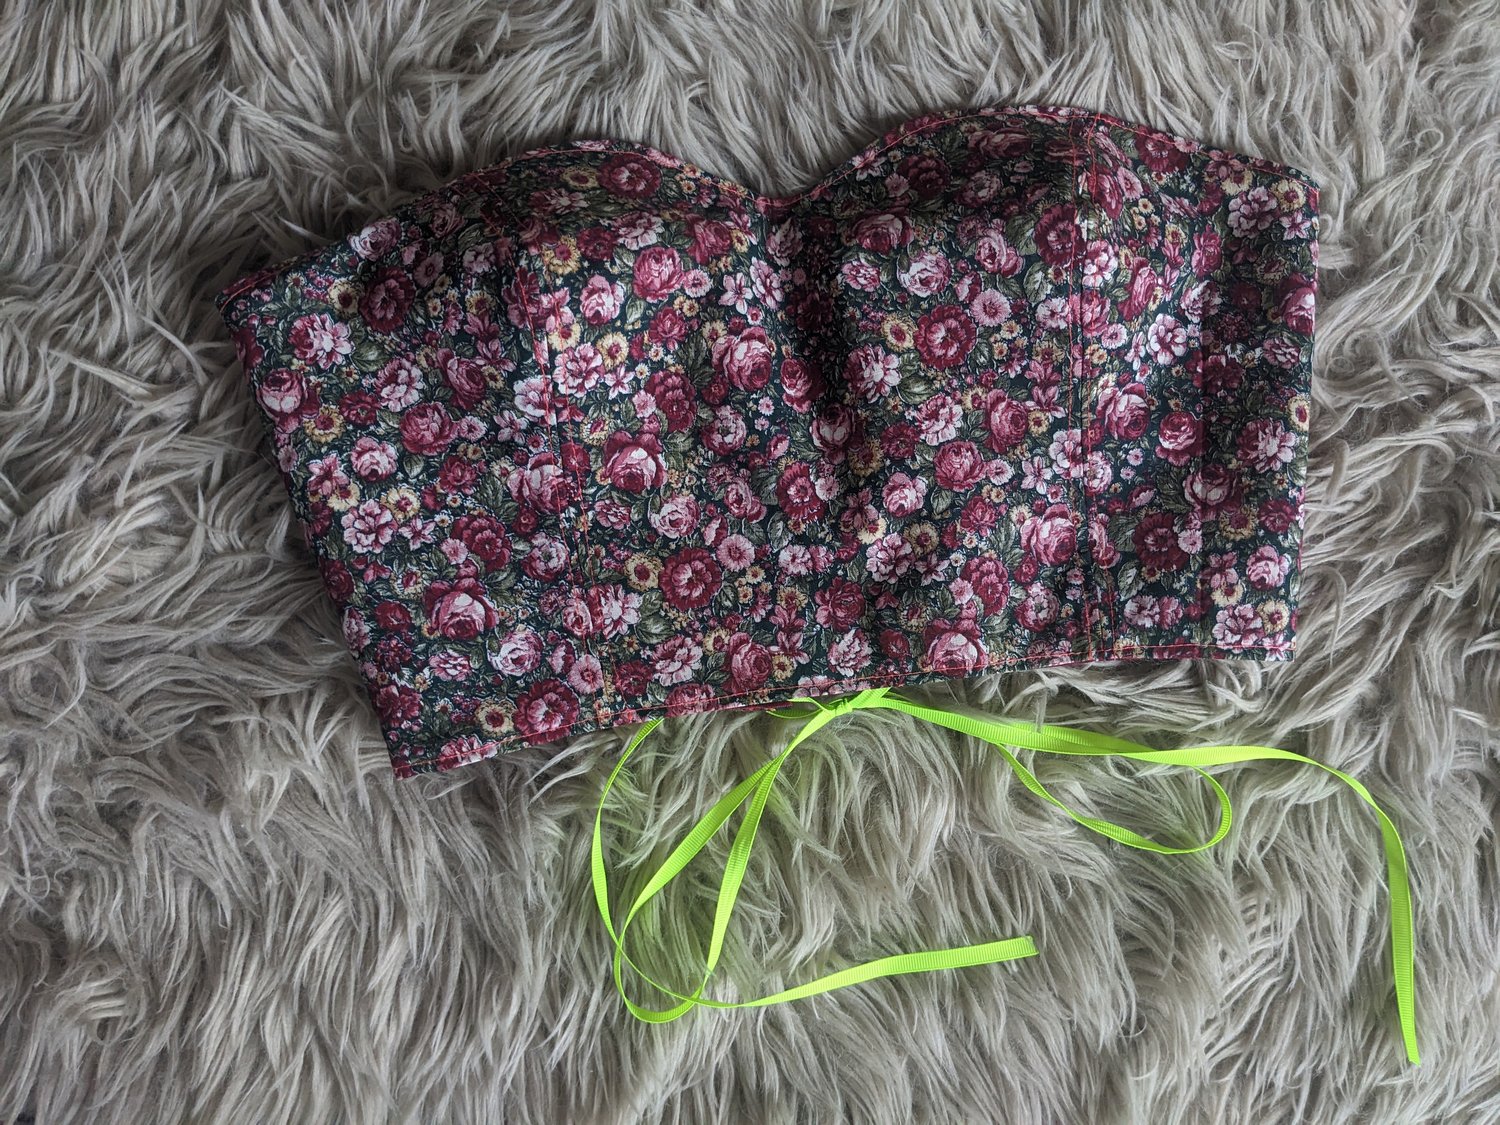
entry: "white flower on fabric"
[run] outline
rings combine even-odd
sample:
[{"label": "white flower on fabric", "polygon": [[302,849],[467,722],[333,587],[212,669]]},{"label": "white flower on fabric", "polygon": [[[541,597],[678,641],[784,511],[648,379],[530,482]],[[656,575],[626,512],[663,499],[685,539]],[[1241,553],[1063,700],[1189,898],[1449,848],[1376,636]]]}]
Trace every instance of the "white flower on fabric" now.
[{"label": "white flower on fabric", "polygon": [[1175,318],[1168,314],[1163,313],[1158,315],[1147,331],[1147,340],[1152,356],[1159,364],[1170,365],[1187,352],[1187,333],[1185,327]]}]

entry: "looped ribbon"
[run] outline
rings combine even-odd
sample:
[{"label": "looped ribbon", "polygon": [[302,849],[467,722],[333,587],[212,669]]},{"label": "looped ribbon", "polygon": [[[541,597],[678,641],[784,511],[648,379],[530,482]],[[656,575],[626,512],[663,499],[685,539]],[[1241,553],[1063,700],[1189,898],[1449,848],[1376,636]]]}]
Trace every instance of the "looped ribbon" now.
[{"label": "looped ribbon", "polygon": [[[996,748],[1029,791],[1060,809],[1082,826],[1125,845],[1162,854],[1183,855],[1206,850],[1225,838],[1234,819],[1230,799],[1218,781],[1206,771],[1209,767],[1260,760],[1293,761],[1316,766],[1345,782],[1377,814],[1384,844],[1390,902],[1391,959],[1399,1020],[1408,1062],[1420,1064],[1415,1025],[1414,932],[1408,871],[1403,844],[1392,820],[1356,778],[1312,758],[1281,749],[1255,745],[1198,746],[1166,751],[1103,734],[1060,726],[978,718],[921,705],[877,688],[831,701],[797,697],[789,702],[808,705],[808,711],[786,708],[767,712],[777,718],[804,721],[783,752],[771,759],[713,805],[642,887],[617,928],[610,905],[602,837],[603,810],[610,790],[631,755],[663,720],[649,719],[632,738],[604,785],[596,813],[591,855],[594,898],[614,945],[613,976],[616,988],[631,1013],[646,1023],[669,1023],[696,1007],[727,1009],[759,1007],[809,997],[878,978],[996,963],[1034,956],[1039,952],[1030,936],[880,957],[766,996],[738,1002],[717,1001],[702,995],[722,953],[725,937],[765,806],[779,771],[799,745],[834,718],[858,709],[883,708],[900,711],[983,741]],[[1185,848],[1160,844],[1118,824],[1080,814],[1058,799],[1011,753],[1010,746],[1061,755],[1124,759],[1189,768],[1207,779],[1220,805],[1219,825],[1209,839]],[[734,836],[721,882],[703,977],[691,993],[681,993],[652,978],[628,955],[624,937],[636,915],[670,883],[748,800],[748,808]],[[623,974],[627,964],[646,984],[678,1002],[657,1010],[635,1003],[626,992]]]}]

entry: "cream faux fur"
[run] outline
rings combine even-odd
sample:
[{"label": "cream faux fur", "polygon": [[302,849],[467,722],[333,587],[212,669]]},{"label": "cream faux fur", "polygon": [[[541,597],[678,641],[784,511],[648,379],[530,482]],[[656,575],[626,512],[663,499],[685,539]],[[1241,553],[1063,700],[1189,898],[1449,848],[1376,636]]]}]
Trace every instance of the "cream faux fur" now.
[{"label": "cream faux fur", "polygon": [[[14,0],[0,17],[0,941],[0,1119],[46,1122],[1480,1122],[1500,1120],[1500,755],[1500,350],[1500,5],[1481,3],[1072,2],[488,3],[466,0],[335,5],[316,0]],[[886,952],[1034,933],[1043,954],[1018,964],[878,982],[794,1004],[643,1026],[616,999],[587,874],[593,804],[624,731],[397,785],[259,432],[211,293],[245,270],[341,235],[413,194],[525,148],[583,135],[646,141],[766,192],[800,188],[903,119],[928,110],[1029,101],[1083,105],[1301,166],[1322,181],[1322,262],[1300,656],[1288,667],[1184,663],[1017,673],[917,693],[933,701],[1120,732],[1158,745],[1251,740],[1300,750],[1363,777],[1403,829],[1415,877],[1423,1067],[1403,1063],[1390,984],[1384,879],[1376,819],[1342,784],[1308,767],[1261,765],[1218,770],[1237,803],[1235,832],[1206,856],[1154,857],[1100,840],[1025,793],[993,754],[891,713],[845,716],[801,750],[777,787],[713,995],[741,997]],[[640,871],[785,735],[774,718],[723,715],[669,722],[641,754],[607,819],[615,867]],[[1036,766],[1064,798],[1163,838],[1185,838],[1209,823],[1203,788],[1177,773],[1048,760]],[[639,928],[662,975],[686,985],[708,929],[712,866],[702,866]]]}]

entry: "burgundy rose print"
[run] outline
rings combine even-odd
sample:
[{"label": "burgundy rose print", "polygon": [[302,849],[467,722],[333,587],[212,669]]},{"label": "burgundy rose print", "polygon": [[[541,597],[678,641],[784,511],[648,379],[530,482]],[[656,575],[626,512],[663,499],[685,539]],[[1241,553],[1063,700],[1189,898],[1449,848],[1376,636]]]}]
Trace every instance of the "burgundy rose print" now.
[{"label": "burgundy rose print", "polygon": [[942,445],[935,456],[933,465],[936,482],[939,486],[957,492],[967,491],[975,486],[983,477],[987,467],[985,459],[975,444],[967,441],[953,441]]},{"label": "burgundy rose print", "polygon": [[604,473],[615,487],[631,493],[642,493],[663,484],[667,470],[660,443],[651,433],[633,434],[618,430],[607,439],[603,450]]},{"label": "burgundy rose print", "polygon": [[751,326],[735,333],[727,333],[714,342],[712,353],[714,369],[724,376],[736,388],[747,391],[759,390],[767,385],[770,376],[774,351],[769,336],[763,328]]},{"label": "burgundy rose print", "polygon": [[456,639],[472,639],[485,630],[494,628],[499,619],[498,611],[477,578],[467,575],[450,582],[441,580],[433,582],[423,594],[422,604],[427,620],[435,632],[443,636]]},{"label": "burgundy rose print", "polygon": [[973,347],[976,337],[976,331],[973,322],[962,308],[952,305],[942,305],[924,314],[917,323],[916,346],[924,361],[934,367],[942,369],[951,368],[962,362]]},{"label": "burgundy rose print", "polygon": [[1021,528],[1021,542],[1024,550],[1045,565],[1054,566],[1067,562],[1074,554],[1077,543],[1077,535],[1070,510],[1065,504],[1053,504],[1040,514],[1026,521]]},{"label": "burgundy rose print", "polygon": [[290,267],[264,273],[220,301],[295,506],[401,772],[442,769],[619,720],[785,700],[792,694],[1112,656],[1289,655],[1296,621],[1308,378],[1316,292],[1316,188],[1298,174],[1095,115],[1025,109],[919,117],[803,196],[767,200],[643,146],[591,141],[536,151],[460,181]]},{"label": "burgundy rose print", "polygon": [[352,353],[353,347],[350,331],[347,325],[335,321],[327,314],[317,313],[302,316],[296,319],[289,335],[289,342],[295,357],[325,370],[333,367]]},{"label": "burgundy rose print", "polygon": [[636,256],[633,268],[633,288],[635,295],[647,301],[660,301],[674,293],[682,284],[683,274],[678,253],[673,247],[656,245],[646,247]]},{"label": "burgundy rose print", "polygon": [[256,390],[257,400],[277,429],[284,432],[297,426],[302,418],[316,413],[319,406],[318,393],[299,372],[285,369],[277,369],[264,376]]},{"label": "burgundy rose print", "polygon": [[687,548],[672,555],[663,564],[660,579],[663,596],[667,604],[680,612],[702,608],[710,603],[722,585],[722,569],[707,551],[700,548]]},{"label": "burgundy rose print", "polygon": [[630,200],[639,200],[647,198],[654,194],[660,183],[660,174],[652,164],[639,156],[628,153],[612,155],[604,160],[599,170],[599,184],[607,191]]},{"label": "burgundy rose print", "polygon": [[976,624],[967,618],[954,621],[940,620],[932,622],[924,631],[921,639],[923,652],[922,664],[925,669],[949,675],[964,674],[986,668],[989,656],[981,640]]},{"label": "burgundy rose print", "polygon": [[391,332],[403,323],[414,299],[415,289],[407,272],[391,266],[383,267],[359,299],[360,316],[377,332]]},{"label": "burgundy rose print", "polygon": [[579,715],[579,701],[577,696],[567,685],[556,679],[548,679],[534,685],[523,692],[516,700],[514,718],[516,728],[527,738],[542,742],[558,738],[570,731],[576,723]]},{"label": "burgundy rose print", "polygon": [[399,431],[402,444],[409,452],[420,455],[429,456],[443,452],[456,437],[456,426],[453,418],[441,403],[419,403],[402,414]]}]

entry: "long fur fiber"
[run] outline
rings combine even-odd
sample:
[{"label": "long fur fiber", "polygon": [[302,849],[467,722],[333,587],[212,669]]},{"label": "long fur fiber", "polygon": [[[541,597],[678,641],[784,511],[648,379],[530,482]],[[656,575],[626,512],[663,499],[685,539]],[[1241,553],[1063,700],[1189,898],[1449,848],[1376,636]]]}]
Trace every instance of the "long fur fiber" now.
[{"label": "long fur fiber", "polygon": [[[1066,2],[542,2],[250,0],[12,0],[0,17],[0,967],[0,1120],[55,1122],[1487,1122],[1500,1120],[1500,754],[1500,142],[1500,4],[1480,3]],[[778,783],[712,996],[745,997],[884,953],[1033,933],[1043,954],[1026,962],[871,983],[795,1004],[642,1025],[616,999],[587,873],[594,800],[627,732],[608,732],[398,784],[265,450],[211,293],[245,270],[341,235],[415,193],[526,148],[584,135],[645,141],[769,193],[803,188],[892,125],[926,110],[1030,101],[1088,106],[1302,166],[1323,183],[1322,265],[1300,656],[1288,666],[1184,663],[1013,673],[918,692],[946,705],[1111,730],[1160,746],[1235,740],[1295,748],[1364,778],[1403,829],[1414,873],[1423,1066],[1406,1067],[1396,1031],[1378,823],[1345,786],[1308,766],[1266,764],[1217,770],[1236,801],[1236,830],[1208,855],[1147,856],[1089,834],[1024,791],[993,753],[892,712],[850,714],[814,737]],[[673,720],[644,748],[605,817],[613,870],[649,871],[710,802],[771,753],[786,726],[762,714]],[[1184,841],[1212,824],[1204,787],[1191,774],[1051,759],[1036,766],[1063,799],[1166,840]],[[634,928],[660,977],[690,989],[706,938],[719,847]]]}]

